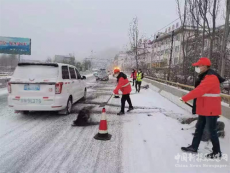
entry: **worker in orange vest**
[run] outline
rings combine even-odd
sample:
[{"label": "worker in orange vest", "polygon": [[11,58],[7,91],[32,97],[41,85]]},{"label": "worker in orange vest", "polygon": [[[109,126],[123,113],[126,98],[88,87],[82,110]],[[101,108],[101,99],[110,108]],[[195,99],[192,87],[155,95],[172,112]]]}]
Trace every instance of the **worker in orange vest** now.
[{"label": "worker in orange vest", "polygon": [[118,69],[114,69],[114,75],[117,79],[118,84],[117,85],[115,89],[114,90],[114,94],[117,95],[118,95],[118,93],[119,89],[122,93],[121,104],[121,109],[119,113],[116,114],[119,115],[124,115],[125,113],[125,102],[127,101],[129,105],[129,107],[128,112],[134,109],[132,105],[132,103],[130,97],[131,89],[132,91],[130,83],[126,75],[127,74],[125,74]]},{"label": "worker in orange vest", "polygon": [[136,81],[137,73],[135,69],[134,68],[131,74],[131,78],[133,79],[133,87],[136,83]]},{"label": "worker in orange vest", "polygon": [[210,136],[213,147],[213,152],[207,155],[206,157],[211,158],[222,157],[219,140],[217,133],[217,120],[221,114],[221,108],[220,83],[226,81],[221,76],[214,71],[215,70],[210,69],[211,62],[208,58],[204,57],[199,59],[200,60],[192,65],[195,66],[195,71],[199,74],[198,79],[196,82],[196,88],[180,99],[181,101],[186,102],[195,99],[193,112],[199,115],[197,123],[196,129],[192,143],[189,147],[181,147],[182,151],[188,152],[192,152],[197,153],[197,152],[202,136],[206,123],[210,132]]}]

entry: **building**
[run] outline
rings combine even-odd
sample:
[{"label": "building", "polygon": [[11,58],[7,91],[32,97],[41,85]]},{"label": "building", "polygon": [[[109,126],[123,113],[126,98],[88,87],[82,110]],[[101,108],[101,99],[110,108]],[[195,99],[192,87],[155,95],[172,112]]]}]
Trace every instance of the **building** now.
[{"label": "building", "polygon": [[141,39],[139,42],[138,47],[138,62],[139,68],[151,68],[151,61],[153,49],[152,48],[152,41],[146,39],[144,40]]},{"label": "building", "polygon": [[[179,27],[179,25],[175,25],[178,27],[174,28],[176,27],[173,25],[174,27],[170,28],[167,29],[165,33],[158,33],[153,41],[152,50],[152,57],[151,61],[152,67],[159,68],[168,68],[169,66],[170,59],[171,53],[171,48],[172,50],[172,56],[171,65],[172,67],[179,64],[183,61],[183,51],[182,47],[183,39],[183,31],[182,27]],[[189,27],[185,27],[185,31],[184,35],[185,40],[189,39],[192,34],[193,36],[195,31],[193,28]]]},{"label": "building", "polygon": [[126,69],[132,68],[133,64],[134,66],[133,61],[133,56],[131,55],[127,52],[121,51],[122,52],[118,52],[120,53],[116,55],[114,59],[113,64],[114,67],[118,67],[123,71],[128,70]]},{"label": "building", "polygon": [[[198,57],[194,57],[193,61],[200,57],[201,56],[202,40],[202,33],[199,34],[199,37],[195,38],[195,32],[198,31],[189,26],[185,27],[184,34],[183,32],[183,28],[177,25],[177,27],[173,27],[166,29],[165,33],[158,33],[153,41],[152,48],[152,56],[151,61],[152,67],[159,68],[168,68],[169,66],[170,57],[171,51],[171,47],[173,48],[172,51],[172,58],[171,65],[172,67],[176,65],[181,64],[183,61],[183,44],[186,48],[186,56],[189,56],[190,52],[195,50],[193,49],[195,45],[199,45],[196,53],[192,52],[192,54]],[[216,28],[216,37],[214,41],[213,48],[213,52],[215,53],[219,52],[221,48],[224,26],[221,26]],[[205,56],[208,56],[208,52],[210,43],[210,36],[208,33],[205,37],[204,44],[204,48]],[[227,49],[230,49],[230,42],[228,42],[227,47]],[[215,57],[215,61],[218,61],[218,58]],[[230,55],[227,55],[227,59],[229,59]],[[173,37],[173,47],[172,44],[172,35]],[[184,35],[184,40],[183,37],[183,33]],[[173,32],[174,30],[174,34],[172,34]]]},{"label": "building", "polygon": [[75,57],[71,56],[56,55],[55,54],[54,62],[61,63],[70,63],[75,61]]}]

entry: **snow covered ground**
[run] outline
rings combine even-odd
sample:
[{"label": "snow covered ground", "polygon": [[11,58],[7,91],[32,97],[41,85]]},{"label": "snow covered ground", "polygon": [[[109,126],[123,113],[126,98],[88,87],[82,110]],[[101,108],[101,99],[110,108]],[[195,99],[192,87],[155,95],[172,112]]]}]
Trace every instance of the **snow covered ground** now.
[{"label": "snow covered ground", "polygon": [[7,92],[7,88],[0,88],[0,97],[2,95],[6,95],[8,91]]},{"label": "snow covered ground", "polygon": [[[98,124],[100,120],[101,110],[100,104],[108,100],[116,84],[114,78],[107,82],[96,82],[94,78],[87,76],[88,95],[86,101],[81,101],[75,104],[72,114],[68,116],[58,115],[53,113],[45,112],[30,113],[30,115],[14,114],[12,110],[7,107],[7,89],[0,91],[0,172],[6,172],[51,173],[55,172],[104,173],[175,173],[179,172],[184,173],[191,172],[230,173],[230,160],[208,161],[198,159],[189,161],[185,154],[180,150],[181,146],[186,146],[191,143],[194,130],[195,122],[189,125],[183,125],[178,120],[187,117],[194,117],[189,112],[163,97],[157,92],[150,89],[146,90],[141,90],[138,94],[133,91],[131,97],[135,109],[124,116],[117,116],[116,114],[120,109],[120,99],[112,99],[106,107],[109,132],[112,136],[111,141],[98,141],[93,138],[98,132]],[[74,127],[70,126],[73,120],[76,119],[78,111],[85,106],[91,110],[92,120],[96,125],[85,127]],[[222,152],[230,157],[230,121],[222,116],[220,120],[225,122],[225,128],[226,134],[225,138],[220,138]],[[199,153],[209,153],[212,147],[211,143],[206,143],[202,142],[199,149]],[[187,130],[180,130],[183,128],[190,128]]]}]

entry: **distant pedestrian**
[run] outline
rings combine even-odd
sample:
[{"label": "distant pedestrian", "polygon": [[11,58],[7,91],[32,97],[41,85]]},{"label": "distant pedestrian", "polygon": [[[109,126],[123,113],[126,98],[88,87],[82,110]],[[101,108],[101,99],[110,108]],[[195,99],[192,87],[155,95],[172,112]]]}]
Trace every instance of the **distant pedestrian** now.
[{"label": "distant pedestrian", "polygon": [[121,103],[121,109],[119,113],[116,114],[119,115],[124,115],[125,113],[125,105],[126,99],[129,105],[129,107],[128,112],[132,110],[133,110],[132,101],[131,103],[130,94],[132,89],[131,88],[130,82],[129,81],[126,75],[127,74],[125,74],[118,69],[115,69],[114,71],[114,75],[117,79],[118,84],[117,85],[115,89],[114,90],[114,94],[117,95],[118,95],[118,91],[121,90],[122,94]]},{"label": "distant pedestrian", "polygon": [[134,68],[131,74],[131,78],[133,78],[133,87],[136,83],[136,81],[137,73],[135,69]]},{"label": "distant pedestrian", "polygon": [[144,77],[144,76],[141,69],[139,69],[137,73],[136,80],[136,92],[138,92],[139,93],[141,88],[142,80]]},{"label": "distant pedestrian", "polygon": [[193,108],[193,114],[197,114],[199,115],[193,140],[191,145],[187,147],[182,147],[181,149],[186,152],[192,152],[197,153],[197,152],[203,133],[206,123],[210,134],[210,136],[213,147],[211,153],[206,156],[210,158],[222,157],[219,140],[217,132],[217,120],[221,114],[221,104],[220,87],[220,83],[225,81],[220,75],[210,68],[212,62],[207,58],[200,58],[198,62],[194,63],[193,66],[195,66],[195,71],[199,74],[198,79],[195,86],[196,88],[183,97],[182,96],[181,101],[186,102],[195,98]]}]

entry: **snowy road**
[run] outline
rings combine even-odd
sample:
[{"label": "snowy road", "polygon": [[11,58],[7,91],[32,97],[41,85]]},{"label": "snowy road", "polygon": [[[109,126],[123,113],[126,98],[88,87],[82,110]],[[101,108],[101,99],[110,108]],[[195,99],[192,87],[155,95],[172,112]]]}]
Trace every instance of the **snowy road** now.
[{"label": "snowy road", "polygon": [[[14,173],[18,172],[29,173],[54,173],[58,172],[69,173],[92,173],[96,172],[101,173],[151,173],[196,172],[222,172],[230,173],[229,161],[222,160],[219,162],[202,161],[188,162],[178,159],[182,154],[180,147],[188,145],[191,141],[194,128],[182,132],[181,128],[193,127],[193,124],[189,125],[183,125],[177,120],[186,117],[191,117],[192,115],[152,90],[142,90],[140,94],[132,93],[131,97],[133,104],[136,108],[132,113],[128,113],[124,116],[118,116],[115,114],[119,111],[120,99],[112,99],[108,106],[106,107],[109,132],[112,136],[111,141],[98,141],[93,138],[98,131],[98,125],[94,125],[86,127],[72,127],[71,122],[76,119],[77,113],[81,108],[86,107],[91,110],[93,122],[99,122],[101,113],[100,103],[107,101],[116,84],[114,78],[108,82],[96,82],[91,78],[87,80],[88,92],[87,100],[75,104],[71,115],[67,116],[59,115],[52,113],[41,113],[43,112],[31,113],[29,115],[15,114],[7,105],[7,95],[5,90],[0,90],[0,173]],[[230,156],[230,125],[230,121],[222,117],[220,119],[226,123],[226,137],[220,140],[222,151]],[[200,153],[209,153],[212,147],[211,144],[202,143],[200,147]],[[216,165],[220,165],[225,166],[222,168],[212,168]],[[205,167],[203,164],[210,165]]]}]

